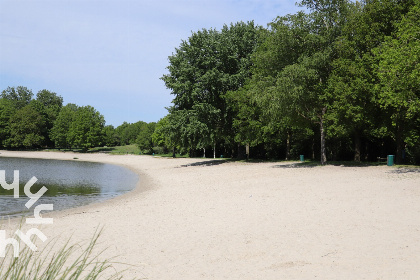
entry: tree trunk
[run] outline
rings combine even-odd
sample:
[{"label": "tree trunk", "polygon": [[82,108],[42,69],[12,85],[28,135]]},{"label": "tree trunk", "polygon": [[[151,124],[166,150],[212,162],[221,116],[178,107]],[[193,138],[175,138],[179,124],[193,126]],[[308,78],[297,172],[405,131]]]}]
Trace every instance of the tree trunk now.
[{"label": "tree trunk", "polygon": [[402,156],[404,147],[404,143],[402,135],[402,128],[399,124],[397,127],[396,139],[397,151],[396,149],[395,163],[398,164],[402,164],[403,162],[403,158]]},{"label": "tree trunk", "polygon": [[216,142],[214,142],[213,149],[213,157],[215,160],[216,156]]},{"label": "tree trunk", "polygon": [[250,153],[249,149],[250,147],[248,142],[246,145],[246,152],[247,160],[249,160]]},{"label": "tree trunk", "polygon": [[369,159],[369,148],[368,144],[369,145],[367,141],[365,141],[365,150],[364,157],[365,161],[368,161]]},{"label": "tree trunk", "polygon": [[203,158],[206,158],[206,150],[207,149],[203,148]]},{"label": "tree trunk", "polygon": [[173,147],[173,158],[177,157],[176,156],[175,151],[175,147]]},{"label": "tree trunk", "polygon": [[286,156],[285,160],[289,160],[290,156],[290,142],[291,134],[289,130],[287,132],[286,148]]},{"label": "tree trunk", "polygon": [[326,108],[323,108],[321,117],[320,118],[320,125],[321,143],[321,163],[323,166],[326,162],[327,161],[326,157],[326,153],[325,136],[324,121],[324,117],[326,110]]},{"label": "tree trunk", "polygon": [[355,144],[354,153],[354,161],[360,162],[361,160],[361,137],[359,131],[356,131],[355,135],[355,139],[354,146]]},{"label": "tree trunk", "polygon": [[239,142],[238,145],[238,153],[237,158],[240,159],[241,159],[240,146]]},{"label": "tree trunk", "polygon": [[315,160],[315,137],[313,137],[312,142],[312,160]]}]

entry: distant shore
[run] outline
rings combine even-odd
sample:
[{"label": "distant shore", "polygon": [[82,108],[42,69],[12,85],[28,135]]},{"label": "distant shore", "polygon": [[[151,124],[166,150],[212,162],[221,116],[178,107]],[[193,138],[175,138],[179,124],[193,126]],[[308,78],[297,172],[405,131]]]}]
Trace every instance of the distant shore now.
[{"label": "distant shore", "polygon": [[[108,201],[47,214],[55,219],[53,224],[39,227],[50,240],[59,237],[61,241],[72,235],[72,240],[88,240],[98,227],[104,227],[99,246],[107,249],[104,254],[106,258],[118,256],[115,261],[137,265],[125,273],[128,279],[134,277],[151,279],[416,279],[420,273],[420,172],[385,166],[367,167],[342,167],[334,166],[295,168],[292,162],[277,162],[253,163],[217,161],[210,159],[177,159],[130,155],[85,154],[65,152],[24,152],[0,151],[0,156],[92,161],[122,165],[139,174],[140,179],[135,190]],[[122,265],[116,268],[127,268]]]}]

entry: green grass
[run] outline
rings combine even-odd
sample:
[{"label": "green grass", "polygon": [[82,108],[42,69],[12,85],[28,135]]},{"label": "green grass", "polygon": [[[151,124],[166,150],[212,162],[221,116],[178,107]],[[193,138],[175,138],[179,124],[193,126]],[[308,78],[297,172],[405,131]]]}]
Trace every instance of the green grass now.
[{"label": "green grass", "polygon": [[[101,153],[120,154],[140,154],[140,149],[134,144],[130,145],[121,146],[107,147],[98,147],[92,148],[87,151],[87,153]],[[81,149],[74,148],[72,149],[48,149],[45,151],[50,151],[71,152],[82,153],[86,153],[86,152]]]},{"label": "green grass", "polygon": [[[125,271],[115,272],[113,266],[114,262],[110,259],[100,260],[100,256],[103,251],[94,254],[94,250],[101,232],[97,230],[92,238],[85,248],[78,244],[70,245],[69,240],[56,252],[52,251],[57,242],[51,242],[44,247],[46,248],[39,252],[33,252],[26,244],[20,243],[22,248],[18,257],[13,257],[13,246],[8,246],[6,250],[6,256],[0,259],[0,279],[5,280],[31,280],[35,279],[68,280],[90,280],[97,279],[103,276],[104,272],[113,271],[113,273],[105,279],[122,279],[122,273]],[[17,236],[15,240],[19,240]]]},{"label": "green grass", "polygon": [[[132,145],[118,146],[106,148],[94,148],[97,149],[109,149],[111,155],[112,154],[135,154],[139,155],[141,152],[137,145],[133,144]],[[90,152],[95,152],[95,151],[91,149]]]}]

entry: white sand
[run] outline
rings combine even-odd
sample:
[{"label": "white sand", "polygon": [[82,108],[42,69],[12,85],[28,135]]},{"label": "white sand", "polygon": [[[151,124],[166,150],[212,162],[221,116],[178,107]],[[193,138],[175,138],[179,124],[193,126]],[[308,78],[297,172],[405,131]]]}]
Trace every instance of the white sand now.
[{"label": "white sand", "polygon": [[108,247],[104,257],[119,255],[118,261],[139,265],[128,272],[127,276],[151,279],[420,279],[420,171],[410,172],[392,167],[339,167],[331,166],[308,168],[290,168],[291,163],[225,163],[213,165],[184,166],[193,163],[211,163],[204,159],[172,159],[130,155],[116,156],[101,154],[84,154],[37,152],[20,152],[0,151],[0,156],[30,157],[56,159],[74,159],[118,164],[128,167],[138,173],[141,178],[136,190],[109,201],[51,214],[55,224],[43,226],[42,232],[50,238],[58,236],[64,238],[72,233],[75,240],[89,239],[99,225],[104,227],[100,247]]}]

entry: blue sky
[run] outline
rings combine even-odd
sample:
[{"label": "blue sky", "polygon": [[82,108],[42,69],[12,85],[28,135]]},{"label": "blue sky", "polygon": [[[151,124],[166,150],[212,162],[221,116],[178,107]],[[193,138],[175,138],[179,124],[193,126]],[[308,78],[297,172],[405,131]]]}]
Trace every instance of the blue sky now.
[{"label": "blue sky", "polygon": [[157,121],[168,113],[165,108],[170,106],[173,96],[159,78],[167,72],[168,58],[180,44],[182,39],[186,39],[195,31],[212,28],[221,29],[224,24],[254,20],[256,24],[265,26],[278,16],[296,12],[301,9],[295,5],[295,1],[281,0],[214,0],[210,1],[194,0],[175,1],[165,0],[140,1],[116,0],[9,0],[0,0],[0,91],[10,86],[25,86],[32,90],[35,96],[40,89],[47,89],[55,92],[64,98],[64,103],[74,103],[81,106],[92,105],[104,116],[107,123],[118,127],[123,121],[134,122],[141,120],[148,122]]}]

